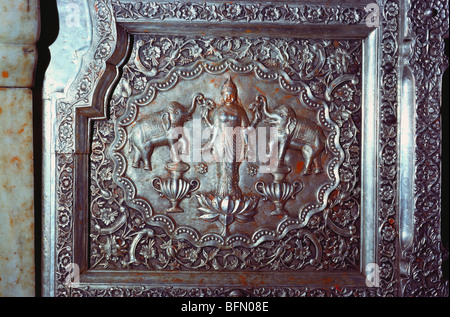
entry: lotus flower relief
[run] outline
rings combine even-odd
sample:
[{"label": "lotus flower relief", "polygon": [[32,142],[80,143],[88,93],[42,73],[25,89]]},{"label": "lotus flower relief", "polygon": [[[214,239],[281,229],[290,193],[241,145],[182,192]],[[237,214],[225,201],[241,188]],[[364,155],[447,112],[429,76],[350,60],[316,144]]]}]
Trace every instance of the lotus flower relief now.
[{"label": "lotus flower relief", "polygon": [[247,197],[237,198],[229,196],[221,196],[215,197],[212,195],[196,194],[200,207],[197,208],[204,213],[199,217],[205,221],[212,222],[218,221],[223,225],[222,236],[229,236],[229,226],[236,221],[243,223],[252,221],[257,212],[256,208],[258,204],[259,200],[257,197]]}]

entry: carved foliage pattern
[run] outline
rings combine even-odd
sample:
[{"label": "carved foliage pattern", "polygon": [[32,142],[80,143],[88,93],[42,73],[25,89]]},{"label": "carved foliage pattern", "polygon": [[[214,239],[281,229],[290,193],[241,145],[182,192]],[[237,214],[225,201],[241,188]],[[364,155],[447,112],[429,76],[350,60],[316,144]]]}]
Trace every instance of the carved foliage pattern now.
[{"label": "carved foliage pattern", "polygon": [[413,69],[416,82],[416,142],[415,163],[416,167],[415,190],[415,205],[414,224],[415,228],[413,245],[406,255],[409,260],[410,275],[404,289],[405,295],[410,296],[449,296],[449,283],[443,279],[441,266],[444,255],[448,254],[448,250],[443,249],[440,236],[441,194],[441,155],[441,122],[440,115],[442,74],[448,66],[448,59],[445,55],[443,37],[448,36],[449,26],[449,1],[434,1],[414,1],[408,16],[412,21],[411,30],[415,39],[409,62]]},{"label": "carved foliage pattern", "polygon": [[115,30],[112,26],[113,12],[107,0],[93,0],[90,5],[97,7],[95,19],[100,40],[93,49],[93,59],[82,68],[81,75],[74,83],[71,88],[74,92],[72,98],[61,99],[57,101],[57,129],[56,148],[57,154],[55,159],[56,167],[56,181],[57,185],[56,194],[56,249],[55,258],[56,262],[55,273],[55,296],[69,296],[71,291],[66,282],[67,277],[71,270],[71,263],[74,263],[74,239],[73,235],[74,225],[74,190],[75,157],[74,153],[75,143],[75,135],[74,131],[75,123],[75,110],[77,106],[91,104],[93,90],[100,79],[105,67],[105,62],[112,53],[115,39]]},{"label": "carved foliage pattern", "polygon": [[69,290],[64,284],[65,278],[69,272],[68,267],[73,262],[73,218],[72,214],[73,208],[73,195],[74,183],[73,179],[74,163],[74,158],[72,154],[58,154],[56,157],[58,184],[56,195],[57,195],[57,204],[58,208],[56,221],[57,225],[57,241],[56,248],[58,251],[56,258],[57,267],[55,269],[55,277],[58,282],[57,285],[56,293],[62,296],[66,296],[69,294]]},{"label": "carved foliage pattern", "polygon": [[365,289],[341,287],[322,288],[296,287],[262,287],[242,288],[216,287],[218,288],[202,287],[185,288],[179,287],[133,287],[129,288],[113,287],[106,287],[96,288],[87,286],[76,288],[72,290],[72,295],[81,297],[85,296],[100,297],[347,297],[351,296],[360,297],[372,297],[377,296],[375,288],[365,288]]},{"label": "carved foliage pattern", "polygon": [[135,2],[113,1],[113,6],[118,19],[123,18],[140,19],[138,18],[153,19],[173,19],[189,21],[219,21],[223,22],[230,21],[243,21],[247,22],[262,21],[274,22],[279,21],[286,23],[325,23],[356,24],[364,22],[367,13],[362,6],[361,8],[327,5],[277,4],[268,4],[254,3],[250,4],[242,2],[226,2],[222,4],[179,2]]},{"label": "carved foliage pattern", "polygon": [[382,15],[382,26],[383,30],[381,42],[382,52],[380,65],[381,70],[380,79],[381,89],[380,112],[380,126],[381,126],[379,147],[380,151],[380,179],[378,185],[379,207],[380,205],[379,220],[379,231],[382,237],[379,241],[380,273],[380,289],[385,296],[390,295],[397,295],[398,288],[397,279],[398,274],[397,265],[397,235],[398,229],[396,225],[396,212],[397,196],[396,192],[397,182],[397,129],[398,125],[397,118],[397,102],[398,94],[397,89],[398,75],[396,67],[398,63],[398,47],[394,44],[398,42],[399,26],[399,4],[395,1],[386,1]]}]

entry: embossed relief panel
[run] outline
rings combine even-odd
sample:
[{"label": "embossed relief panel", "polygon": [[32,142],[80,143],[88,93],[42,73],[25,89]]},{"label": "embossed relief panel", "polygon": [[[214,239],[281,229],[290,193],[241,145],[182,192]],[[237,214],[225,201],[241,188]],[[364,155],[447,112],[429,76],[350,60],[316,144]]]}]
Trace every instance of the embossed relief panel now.
[{"label": "embossed relief panel", "polygon": [[[442,37],[448,33],[448,4],[443,1],[368,1],[356,4],[331,0],[325,5],[321,2],[227,2],[127,1],[91,0],[80,6],[80,15],[91,35],[79,29],[84,45],[60,38],[53,46],[62,55],[52,52],[54,79],[71,78],[57,90],[49,79],[46,96],[44,182],[44,287],[46,295],[167,296],[384,296],[416,294],[448,294],[448,282],[442,280],[439,229],[440,205],[424,202],[428,192],[434,203],[439,195],[440,179],[423,172],[423,166],[438,171],[440,125],[435,116],[439,111],[440,76],[445,65]],[[62,58],[71,50],[76,71],[60,77]],[[64,37],[75,27],[61,9]],[[434,75],[426,75],[429,64],[428,53],[436,63]],[[74,274],[79,277],[79,284],[69,283]]]},{"label": "embossed relief panel", "polygon": [[110,120],[94,121],[90,160],[91,185],[90,190],[90,264],[92,269],[187,270],[235,271],[256,270],[359,270],[360,177],[361,59],[362,42],[358,40],[329,40],[243,37],[161,36],[135,35],[131,54],[110,102]]}]

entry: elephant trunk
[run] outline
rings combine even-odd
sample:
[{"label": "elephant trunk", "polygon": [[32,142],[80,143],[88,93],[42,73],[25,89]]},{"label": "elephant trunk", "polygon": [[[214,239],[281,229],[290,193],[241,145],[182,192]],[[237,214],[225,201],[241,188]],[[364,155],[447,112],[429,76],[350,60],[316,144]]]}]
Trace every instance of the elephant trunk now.
[{"label": "elephant trunk", "polygon": [[279,118],[278,114],[270,112],[267,107],[267,102],[263,102],[262,109],[265,117],[264,121],[270,125],[271,126],[275,126],[279,129],[283,128],[281,127],[278,124],[277,126],[277,122]]},{"label": "elephant trunk", "polygon": [[267,107],[267,102],[263,102],[262,107],[263,112],[265,116],[266,117],[270,119],[276,119],[276,115],[271,113],[271,111],[270,113]]},{"label": "elephant trunk", "polygon": [[192,116],[196,109],[197,104],[198,100],[203,98],[203,94],[199,93],[195,95],[192,101],[191,105],[187,110],[187,116],[188,118]]}]

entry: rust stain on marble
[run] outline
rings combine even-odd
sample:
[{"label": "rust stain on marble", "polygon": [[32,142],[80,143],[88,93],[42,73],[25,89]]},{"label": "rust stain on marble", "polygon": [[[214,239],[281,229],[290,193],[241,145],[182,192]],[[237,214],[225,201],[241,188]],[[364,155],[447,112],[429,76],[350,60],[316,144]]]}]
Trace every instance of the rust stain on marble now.
[{"label": "rust stain on marble", "polygon": [[36,52],[34,46],[26,45],[0,44],[0,57],[2,61],[0,68],[0,86],[7,87],[31,87],[33,82],[33,77],[36,60]]},{"label": "rust stain on marble", "polygon": [[23,50],[23,53],[25,57],[29,57],[27,56],[31,53],[34,53],[35,52],[34,48],[26,47],[25,47],[21,50]]},{"label": "rust stain on marble", "polygon": [[9,88],[0,90],[1,109],[0,116],[0,147],[9,149],[0,153],[0,167],[2,174],[0,181],[0,231],[2,235],[0,242],[0,295],[5,296],[34,296],[34,193],[33,168],[32,99],[31,90],[26,88]]},{"label": "rust stain on marble", "polygon": [[38,39],[39,29],[39,0],[0,0],[0,99],[0,148],[8,150],[0,151],[0,168],[1,172],[0,183],[0,230],[2,239],[0,241],[0,296],[35,296],[34,239],[34,196],[33,167],[32,98],[31,90],[15,87],[31,87],[33,83],[33,78],[36,61],[36,49],[34,45]]},{"label": "rust stain on marble", "polygon": [[20,158],[18,156],[14,156],[10,161],[12,163],[17,162],[15,161],[20,162],[21,162]]},{"label": "rust stain on marble", "polygon": [[0,30],[0,42],[9,43],[34,44],[38,38],[39,30],[39,1],[35,0],[0,0],[0,21],[2,21],[2,30]]}]

